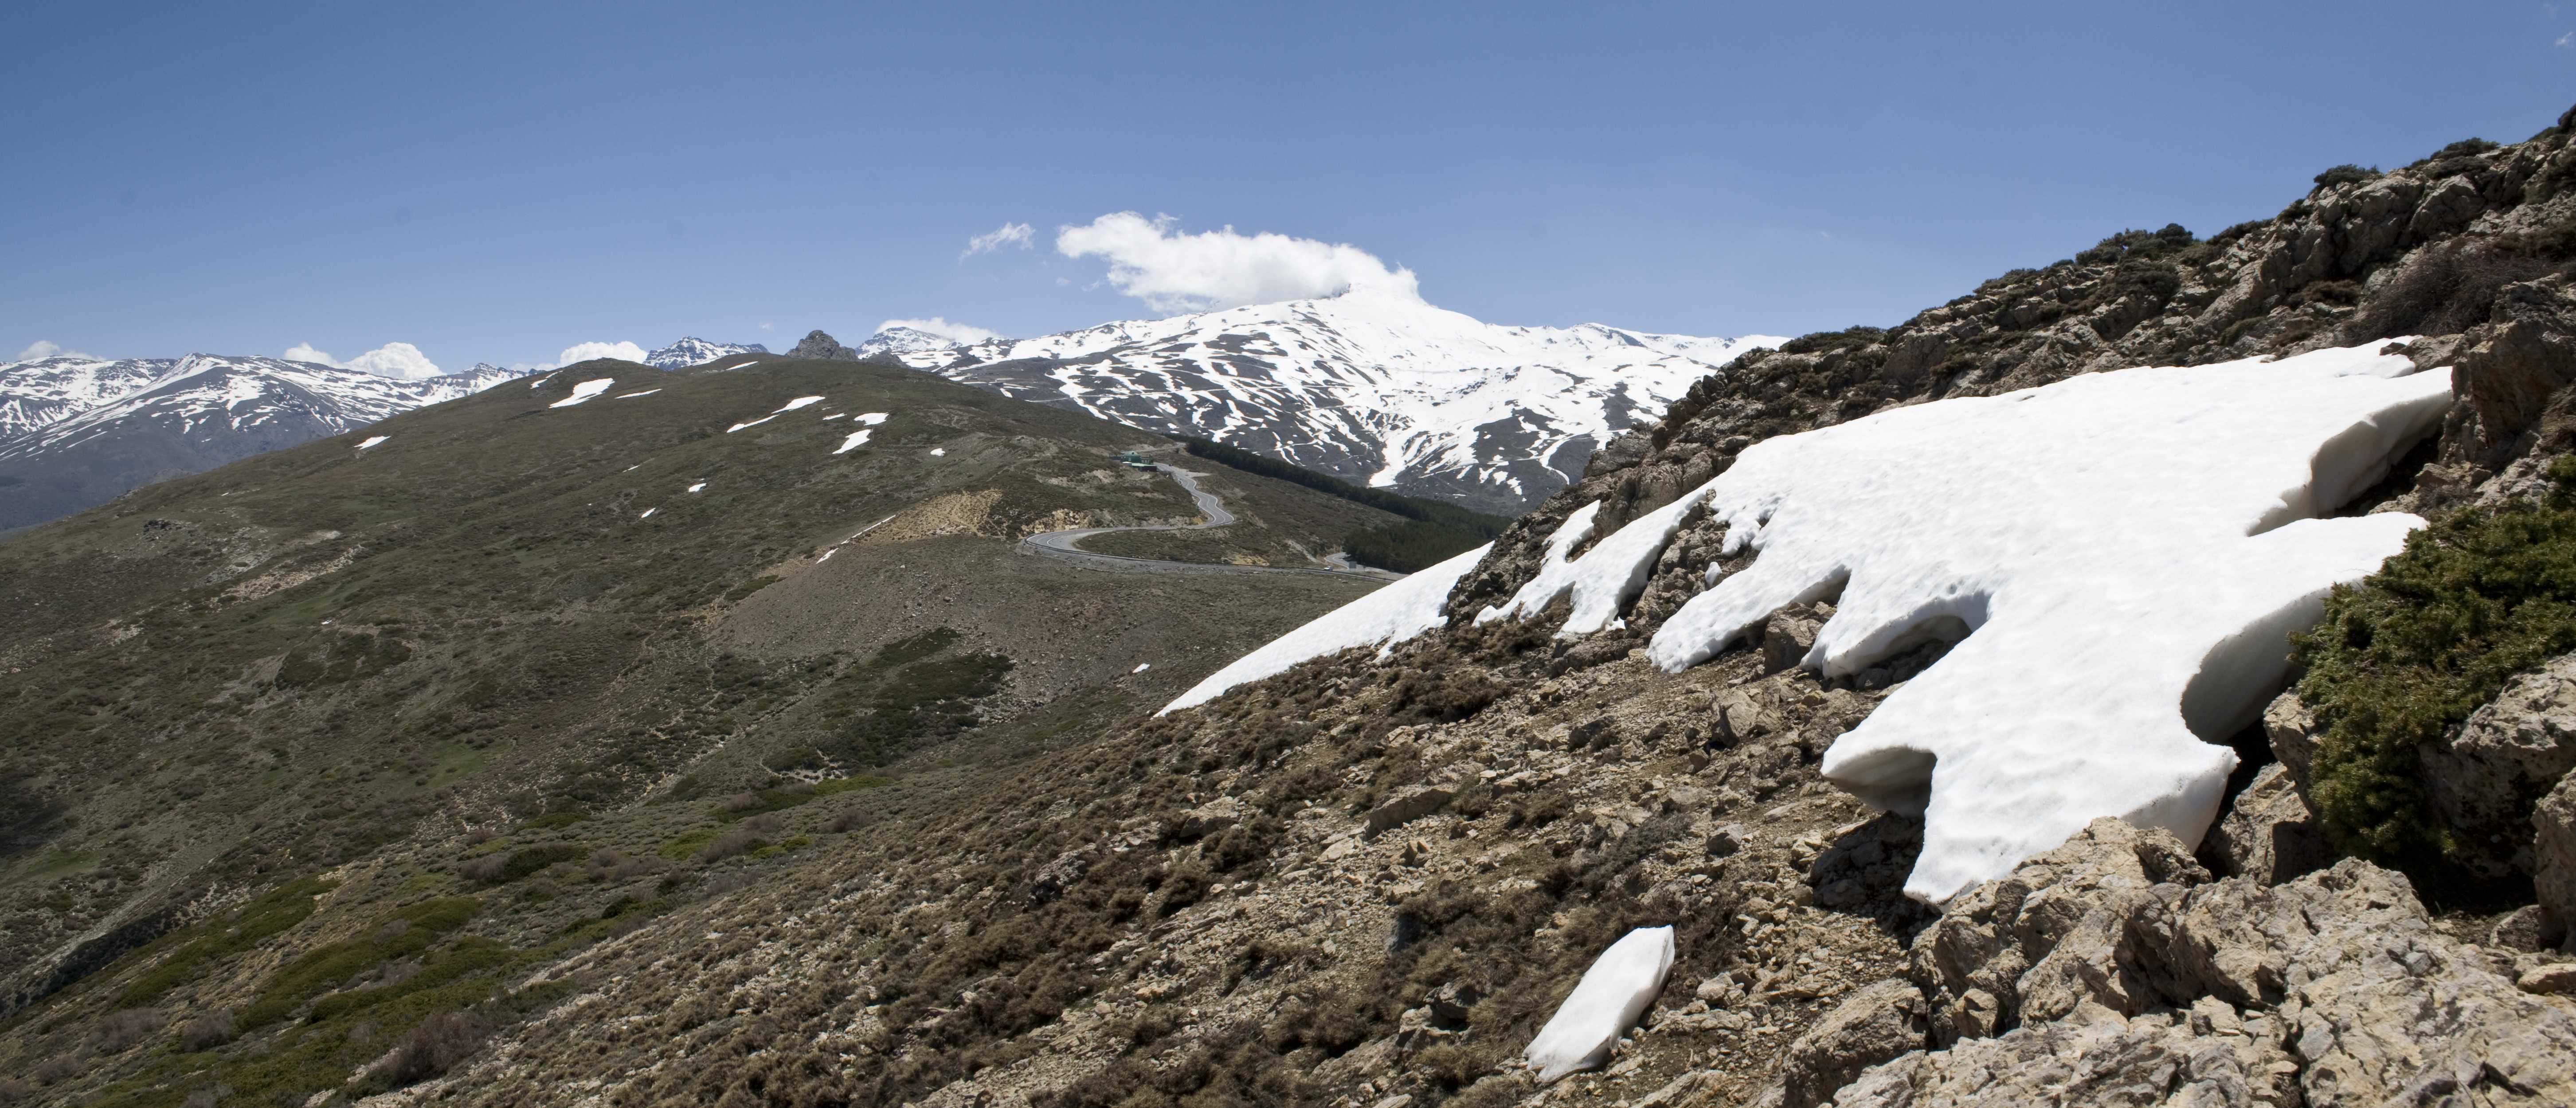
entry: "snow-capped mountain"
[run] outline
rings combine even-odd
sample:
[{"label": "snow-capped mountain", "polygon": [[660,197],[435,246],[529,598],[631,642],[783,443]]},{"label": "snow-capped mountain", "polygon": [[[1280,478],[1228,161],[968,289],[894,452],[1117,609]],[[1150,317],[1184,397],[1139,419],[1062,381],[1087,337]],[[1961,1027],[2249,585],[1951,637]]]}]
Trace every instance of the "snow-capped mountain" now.
[{"label": "snow-capped mountain", "polygon": [[720,359],[742,354],[768,352],[762,344],[739,344],[721,343],[694,337],[684,337],[669,345],[649,353],[644,360],[644,364],[667,370],[686,369]]},{"label": "snow-capped mountain", "polygon": [[861,357],[882,353],[901,355],[955,350],[963,344],[941,335],[911,327],[895,326],[882,329],[854,348],[856,354]]},{"label": "snow-capped mountain", "polygon": [[1155,432],[1206,437],[1359,482],[1515,515],[1578,477],[1592,451],[1620,431],[1655,419],[1694,382],[1745,350],[1784,341],[1772,337],[1710,338],[1642,333],[1594,324],[1565,328],[1499,326],[1433,306],[1398,288],[1358,288],[1335,297],[1248,306],[1157,320],[1119,322],[1040,338],[906,349],[891,340],[885,348],[909,365],[1018,398],[1075,409]]},{"label": "snow-capped mountain", "polygon": [[142,388],[177,364],[177,359],[104,360],[80,356],[58,356],[0,365],[0,441],[92,409]]},{"label": "snow-capped mountain", "polygon": [[59,357],[0,366],[0,412],[19,420],[0,441],[0,529],[28,525],[101,503],[143,483],[208,469],[248,456],[365,426],[397,413],[471,394],[522,374],[486,365],[457,374],[408,380],[284,359],[193,354],[182,358],[105,361]]}]

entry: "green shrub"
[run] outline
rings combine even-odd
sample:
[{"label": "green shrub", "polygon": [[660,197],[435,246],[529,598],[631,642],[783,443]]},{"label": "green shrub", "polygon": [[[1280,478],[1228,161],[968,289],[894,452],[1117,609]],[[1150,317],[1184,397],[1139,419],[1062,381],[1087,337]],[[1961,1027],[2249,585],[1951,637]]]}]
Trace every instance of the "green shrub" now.
[{"label": "green shrub", "polygon": [[1483,530],[1407,519],[1399,523],[1353,530],[1342,539],[1342,550],[1355,562],[1401,573],[1418,572],[1492,540],[1494,535]]},{"label": "green shrub", "polygon": [[2313,177],[2314,185],[2319,189],[2372,180],[2382,175],[2382,171],[2375,167],[2363,167],[2349,163],[2331,167]]},{"label": "green shrub", "polygon": [[2560,457],[2548,469],[2553,487],[2543,502],[2511,502],[2493,509],[2462,508],[2410,536],[2404,551],[2358,585],[2335,588],[2319,626],[2294,638],[2295,655],[2307,672],[2297,687],[2325,731],[2314,765],[2312,795],[2326,830],[2343,850],[2419,868],[2436,864],[2449,836],[2427,813],[2419,752],[2498,693],[2510,677],[2576,647],[2576,457]]},{"label": "green shrub", "polygon": [[1815,332],[1792,339],[1778,348],[1783,352],[1793,354],[1818,354],[1840,349],[1865,346],[1885,341],[1886,329],[1858,324],[1839,331]]}]

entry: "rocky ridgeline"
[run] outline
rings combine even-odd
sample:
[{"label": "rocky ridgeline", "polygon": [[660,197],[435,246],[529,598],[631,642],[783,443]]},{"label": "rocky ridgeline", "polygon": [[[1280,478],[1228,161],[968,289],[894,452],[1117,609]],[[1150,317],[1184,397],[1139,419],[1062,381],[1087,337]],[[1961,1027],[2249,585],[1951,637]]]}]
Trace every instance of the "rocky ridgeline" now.
[{"label": "rocky ridgeline", "polygon": [[[1602,535],[1706,482],[1750,444],[1925,400],[2006,393],[2093,371],[2145,365],[2195,364],[2424,335],[2413,354],[2422,365],[2456,365],[2461,398],[2413,506],[2434,507],[2461,499],[2521,455],[2564,452],[2572,438],[2562,388],[2576,378],[2576,291],[2561,272],[2576,260],[2576,122],[2563,116],[2558,125],[2519,145],[2458,143],[2419,164],[2382,173],[2343,167],[2274,218],[2237,225],[2202,241],[2182,228],[2125,232],[2048,268],[2017,270],[1891,328],[1819,333],[1739,357],[1695,386],[1659,423],[1621,436],[1596,453],[1582,479],[1521,520],[1451,598],[1452,615],[1470,616],[1534,577],[1549,534],[1580,505],[1605,502],[1593,534]],[[1668,608],[1655,597],[1706,564],[1688,535],[1642,606],[1648,623],[1629,617],[1638,642]]]}]

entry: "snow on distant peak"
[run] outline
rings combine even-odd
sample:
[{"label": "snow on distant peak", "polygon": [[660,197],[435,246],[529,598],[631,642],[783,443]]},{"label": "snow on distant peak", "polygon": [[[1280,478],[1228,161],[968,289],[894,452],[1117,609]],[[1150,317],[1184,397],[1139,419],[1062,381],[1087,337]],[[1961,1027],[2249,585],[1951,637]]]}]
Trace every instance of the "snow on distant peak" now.
[{"label": "snow on distant peak", "polygon": [[1315,619],[1216,671],[1158,711],[1158,715],[1203,704],[1236,686],[1276,675],[1305,661],[1357,647],[1380,646],[1379,659],[1390,656],[1395,646],[1443,624],[1442,610],[1457,581],[1472,569],[1492,547],[1487,544],[1415,573]]},{"label": "snow on distant peak", "polygon": [[1567,328],[1495,326],[1384,288],[1357,287],[1338,296],[1232,308],[1166,319],[1127,321],[1037,338],[895,353],[905,364],[1025,400],[1076,410],[1157,433],[1205,437],[1350,480],[1516,514],[1579,477],[1592,451],[1620,432],[1650,422],[1698,381],[1743,352],[1785,341],[1775,337],[1705,338],[1630,331],[1594,324]]},{"label": "snow on distant peak", "polygon": [[768,353],[762,344],[737,344],[716,342],[694,337],[684,337],[671,344],[646,354],[640,359],[644,364],[667,370],[684,369],[746,354]]},{"label": "snow on distant peak", "polygon": [[2434,428],[2453,400],[2449,369],[2424,372],[2376,343],[2279,359],[2103,372],[1996,397],[1937,400],[1751,446],[1718,478],[1565,559],[1589,515],[1562,528],[1539,577],[1478,620],[1540,615],[1561,594],[1574,600],[1560,636],[1586,635],[1612,623],[1690,511],[1703,506],[1726,526],[1724,552],[1758,551],[1758,559],[1689,600],[1652,637],[1648,657],[1673,672],[1710,657],[1784,605],[1837,600],[1804,665],[1847,676],[1930,640],[1966,638],[1829,748],[1823,774],[1877,808],[1924,815],[1924,845],[1905,890],[1936,904],[2057,845],[2101,815],[2168,829],[2196,844],[2215,814],[2235,755],[2217,743],[2252,720],[2286,677],[2287,634],[2314,622],[2331,587],[2372,573],[2423,521],[2403,513],[2319,519],[2383,477],[2391,459]]}]

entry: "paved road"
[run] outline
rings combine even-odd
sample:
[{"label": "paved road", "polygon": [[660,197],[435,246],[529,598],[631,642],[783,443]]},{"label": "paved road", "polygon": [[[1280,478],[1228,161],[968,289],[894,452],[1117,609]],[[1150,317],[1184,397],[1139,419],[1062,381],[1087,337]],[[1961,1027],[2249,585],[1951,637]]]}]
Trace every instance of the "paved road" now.
[{"label": "paved road", "polygon": [[1153,468],[1172,477],[1184,488],[1207,519],[1201,523],[1130,527],[1082,528],[1036,533],[1022,540],[1022,545],[1034,552],[1099,569],[1141,572],[1205,573],[1298,573],[1366,578],[1381,581],[1399,580],[1402,576],[1380,570],[1352,567],[1336,555],[1330,561],[1347,568],[1250,566],[1170,561],[1095,553],[1078,548],[1079,541],[1090,536],[1121,531],[1210,529],[1229,525],[1237,521],[1215,495],[1200,488],[1193,474],[1162,463]]}]

